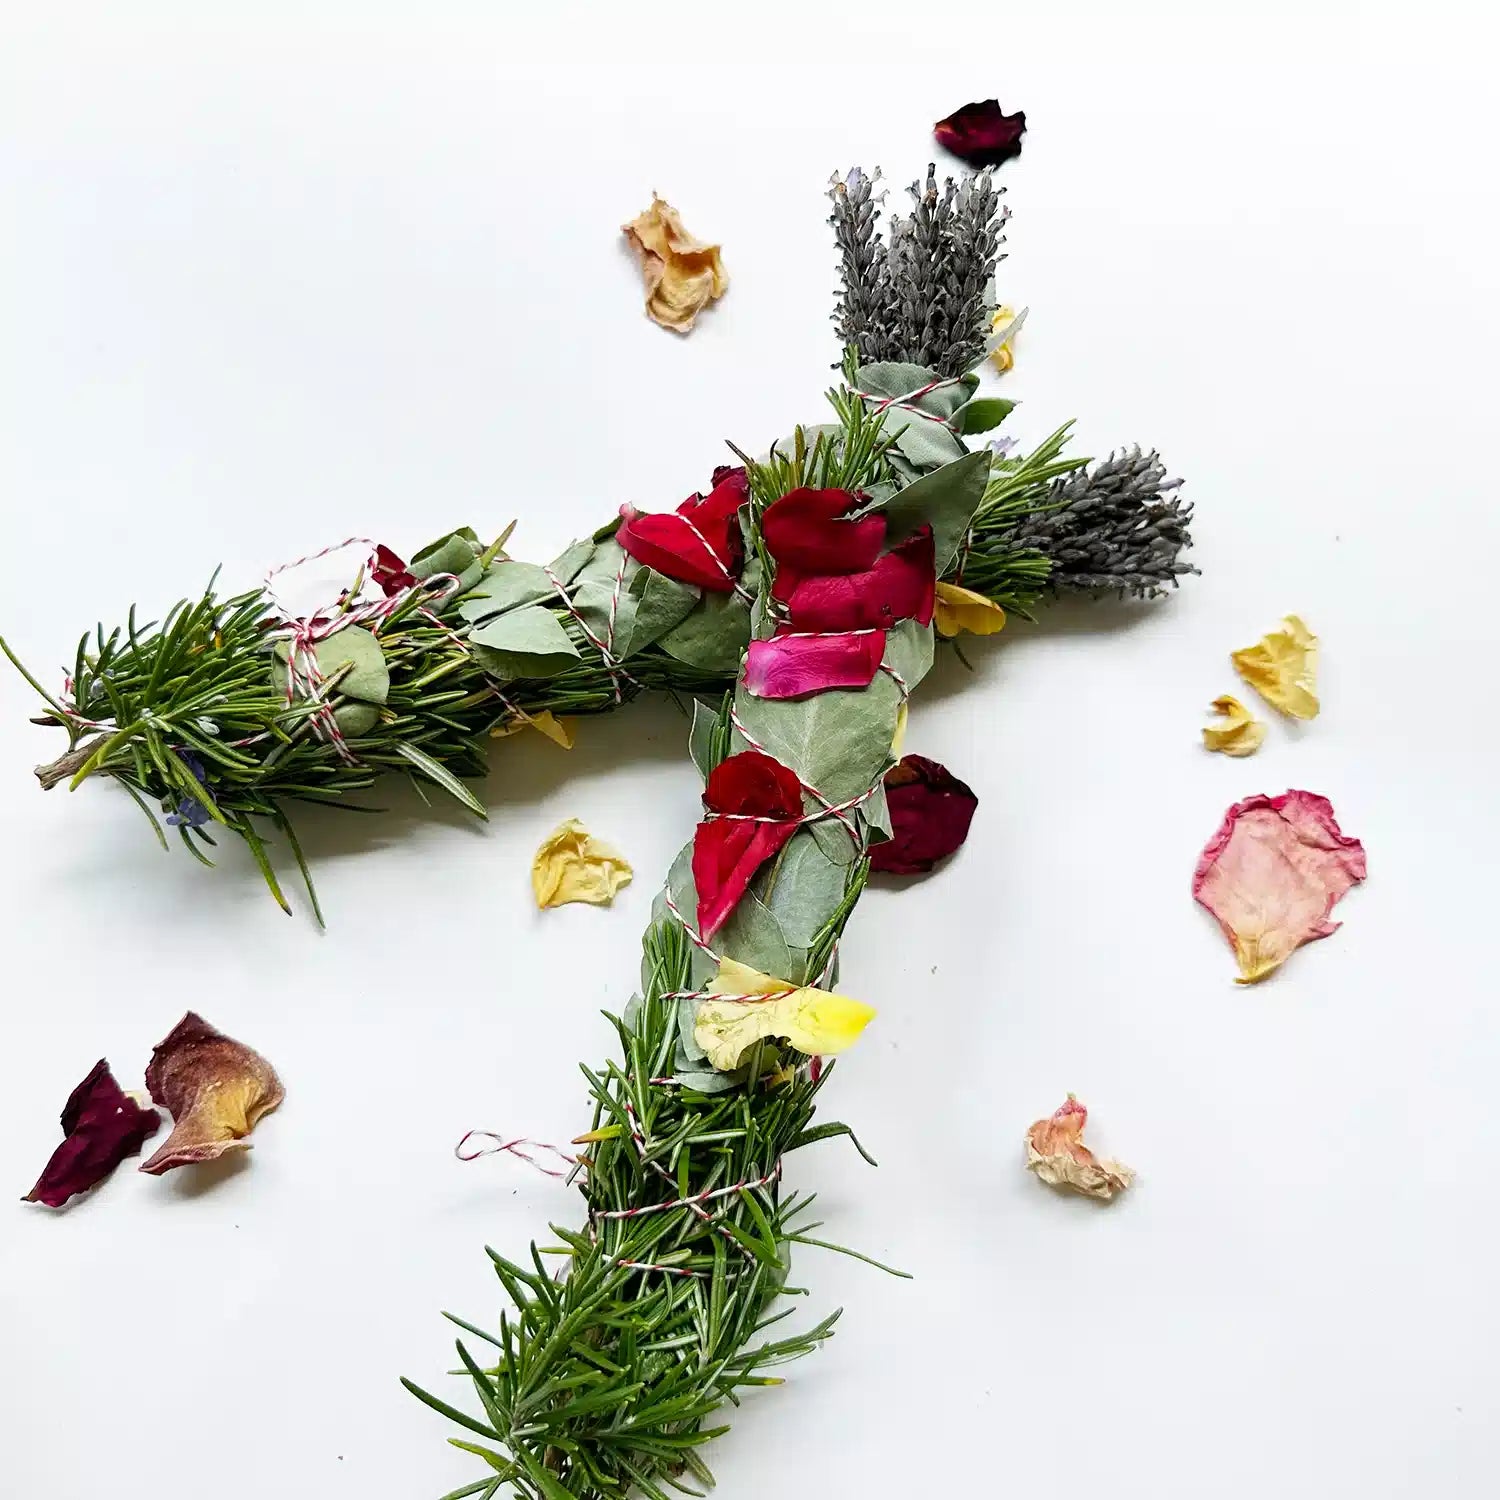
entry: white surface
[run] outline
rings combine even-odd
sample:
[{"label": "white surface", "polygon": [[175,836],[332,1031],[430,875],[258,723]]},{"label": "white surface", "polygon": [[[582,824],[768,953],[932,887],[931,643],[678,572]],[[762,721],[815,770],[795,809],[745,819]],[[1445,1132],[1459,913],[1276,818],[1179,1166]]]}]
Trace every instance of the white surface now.
[{"label": "white surface", "polygon": [[[768,1493],[1390,1500],[1486,1492],[1497,1416],[1493,925],[1495,489],[1487,462],[1497,332],[1492,47],[1453,6],[912,7],[535,8],[383,7],[19,6],[0,21],[0,485],[5,493],[3,631],[49,675],[85,625],[191,591],[221,559],[230,582],[355,531],[410,547],[451,524],[520,521],[521,552],[543,558],[626,500],[663,508],[703,482],[726,436],[755,445],[818,413],[832,346],[823,186],[831,167],[880,163],[899,184],[923,168],[933,118],[995,90],[1032,121],[1023,159],[1003,170],[1015,213],[1002,290],[1034,310],[1009,390],[1026,440],[1075,415],[1085,451],[1141,437],[1190,478],[1202,577],[1162,608],[1056,611],[924,687],[908,741],[971,780],[982,808],[963,856],[926,883],[867,896],[847,941],[847,983],[882,1013],[827,1100],[883,1161],[877,1174],[835,1144],[796,1160],[838,1237],[916,1272],[911,1284],[811,1252],[798,1262],[813,1313],[845,1305],[838,1338],[746,1409],[712,1454],[725,1500]],[[475,1473],[395,1377],[441,1384],[453,1353],[440,1307],[489,1321],[502,1305],[481,1245],[516,1251],[574,1203],[525,1168],[454,1162],[451,1145],[471,1125],[565,1140],[584,1115],[576,1062],[609,1048],[597,1010],[629,995],[651,892],[692,823],[695,787],[676,714],[659,705],[587,727],[573,756],[521,738],[496,754],[488,828],[393,795],[402,813],[376,825],[303,817],[332,929],[280,915],[239,857],[214,874],[159,852],[126,799],[103,786],[39,796],[29,770],[48,745],[23,684],[0,672],[6,944],[0,1182],[22,1193],[56,1142],[56,1110],[99,1054],[136,1085],[151,1047],[189,1004],[267,1053],[289,1088],[238,1171],[152,1180],[127,1169],[63,1216],[16,1204],[0,1213],[0,1492],[29,1497],[435,1496]],[[1371,879],[1340,908],[1346,928],[1249,993],[1186,885],[1199,847],[1237,796],[1292,785],[1324,791],[1370,852]],[[1298,609],[1325,638],[1324,717],[1238,764],[1197,749],[1201,708],[1234,684],[1225,653]],[[686,343],[643,320],[636,272],[615,231],[659,189],[724,248],[734,288]],[[1054,1197],[1020,1170],[1019,1135],[1072,1088],[1092,1106],[1097,1143],[1141,1169],[1140,1186],[1111,1210]],[[640,876],[612,910],[530,911],[526,867],[540,835],[574,814],[632,854]]]}]

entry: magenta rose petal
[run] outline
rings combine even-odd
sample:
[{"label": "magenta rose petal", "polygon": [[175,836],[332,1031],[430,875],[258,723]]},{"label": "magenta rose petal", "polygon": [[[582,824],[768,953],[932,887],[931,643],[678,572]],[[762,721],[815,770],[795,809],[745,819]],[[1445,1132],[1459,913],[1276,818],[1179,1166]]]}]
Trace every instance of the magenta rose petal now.
[{"label": "magenta rose petal", "polygon": [[1005,115],[997,100],[992,98],[967,104],[934,126],[934,136],[939,144],[971,166],[979,168],[998,165],[1019,154],[1022,148],[1021,138],[1026,129],[1025,112]]},{"label": "magenta rose petal", "polygon": [[22,1201],[37,1202],[59,1209],[71,1198],[98,1184],[126,1158],[139,1153],[145,1141],[159,1129],[161,1118],[157,1110],[139,1104],[121,1089],[104,1058],[100,1060],[70,1095],[60,1117],[65,1139],[53,1153],[36,1184]]},{"label": "magenta rose petal", "polygon": [[973,790],[939,763],[918,755],[907,755],[886,774],[885,785],[893,837],[870,847],[870,869],[879,873],[907,875],[926,873],[940,860],[956,851],[966,840],[978,800]]},{"label": "magenta rose petal", "polygon": [[884,630],[865,630],[856,632],[807,635],[792,633],[752,642],[747,651],[744,679],[747,690],[764,699],[798,698],[836,688],[862,688],[868,686],[878,671],[884,654],[886,634]]}]

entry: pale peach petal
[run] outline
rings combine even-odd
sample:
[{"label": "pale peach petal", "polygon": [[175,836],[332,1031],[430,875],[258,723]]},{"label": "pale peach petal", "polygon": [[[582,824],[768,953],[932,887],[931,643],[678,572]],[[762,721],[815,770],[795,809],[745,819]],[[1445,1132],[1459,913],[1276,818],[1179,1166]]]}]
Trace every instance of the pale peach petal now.
[{"label": "pale peach petal", "polygon": [[1027,1134],[1027,1166],[1043,1181],[1054,1187],[1106,1201],[1130,1185],[1135,1175],[1131,1169],[1118,1162],[1098,1159],[1083,1143],[1082,1136],[1087,1119],[1087,1108],[1070,1093],[1065,1102],[1052,1116],[1034,1122]]},{"label": "pale peach petal", "polygon": [[723,296],[729,284],[718,246],[701,242],[685,230],[678,212],[656,194],[649,209],[621,228],[640,254],[646,289],[646,311],[660,325],[685,334],[691,330],[697,316],[709,302]]},{"label": "pale peach petal", "polygon": [[1318,714],[1320,705],[1316,693],[1318,639],[1297,615],[1287,615],[1280,628],[1267,634],[1255,645],[1231,653],[1231,660],[1239,674],[1270,704],[1284,714],[1301,719],[1312,719]]},{"label": "pale peach petal", "polygon": [[140,1170],[155,1176],[182,1165],[212,1160],[229,1151],[250,1149],[247,1137],[260,1117],[279,1106],[285,1093],[273,1067],[254,1050],[223,1034],[190,1010],[155,1049],[145,1075],[151,1098],[174,1115],[173,1132]]},{"label": "pale peach petal", "polygon": [[1328,919],[1334,905],[1353,885],[1366,879],[1366,857],[1360,841],[1342,835],[1330,802],[1323,796],[1293,789],[1277,797],[1252,796],[1229,808],[1217,833],[1202,852],[1193,879],[1193,897],[1215,916],[1236,954],[1240,969],[1239,983],[1252,983],[1275,971],[1300,944],[1332,934],[1341,925]]},{"label": "pale peach petal", "polygon": [[1262,745],[1267,727],[1260,721],[1256,720],[1240,701],[1229,695],[1221,695],[1211,703],[1211,710],[1220,716],[1220,722],[1203,728],[1201,732],[1205,749],[1238,758],[1252,754]]}]

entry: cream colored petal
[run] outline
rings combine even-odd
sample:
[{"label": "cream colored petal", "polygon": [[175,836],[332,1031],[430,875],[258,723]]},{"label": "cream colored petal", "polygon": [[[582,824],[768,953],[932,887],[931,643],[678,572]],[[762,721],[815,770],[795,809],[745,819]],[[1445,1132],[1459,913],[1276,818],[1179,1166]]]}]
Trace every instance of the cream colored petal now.
[{"label": "cream colored petal", "polygon": [[1280,628],[1267,634],[1255,645],[1231,653],[1231,660],[1241,677],[1275,708],[1286,715],[1301,719],[1312,719],[1318,714],[1320,705],[1316,693],[1318,639],[1297,615],[1287,615]]},{"label": "cream colored petal", "polygon": [[649,209],[621,228],[640,253],[648,316],[663,326],[682,333],[690,332],[698,314],[711,301],[723,296],[729,284],[718,246],[700,241],[686,231],[676,210],[655,194]]},{"label": "cream colored petal", "polygon": [[729,1072],[740,1066],[756,1041],[778,1037],[808,1056],[834,1055],[852,1046],[875,1013],[872,1007],[845,996],[807,986],[797,987],[726,958],[708,989],[709,998],[699,1005],[694,1028],[695,1039],[716,1069]]},{"label": "cream colored petal", "polygon": [[900,759],[907,729],[909,716],[907,700],[903,698],[899,706],[893,735],[890,753],[893,759]]},{"label": "cream colored petal", "polygon": [[1213,700],[1211,710],[1220,716],[1220,722],[1203,728],[1201,732],[1205,749],[1238,758],[1253,754],[1263,742],[1266,732],[1265,725],[1253,717],[1243,704],[1230,695],[1222,695]]},{"label": "cream colored petal", "polygon": [[545,909],[573,902],[603,905],[610,903],[617,892],[631,881],[634,872],[628,861],[613,847],[591,835],[580,821],[571,818],[557,827],[538,848],[532,866],[533,891],[538,907]]},{"label": "cream colored petal", "polygon": [[940,581],[935,585],[934,624],[939,635],[950,638],[962,633],[989,635],[1000,631],[1007,621],[1003,608],[983,595],[957,585]]}]

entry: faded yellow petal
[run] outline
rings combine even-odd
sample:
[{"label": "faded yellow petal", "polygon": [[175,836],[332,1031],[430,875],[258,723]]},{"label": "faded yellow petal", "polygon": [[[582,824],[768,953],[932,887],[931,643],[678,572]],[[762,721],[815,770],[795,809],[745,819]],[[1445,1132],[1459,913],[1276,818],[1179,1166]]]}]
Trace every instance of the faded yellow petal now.
[{"label": "faded yellow petal", "polygon": [[575,720],[557,718],[549,709],[534,715],[522,714],[497,726],[490,732],[492,738],[503,738],[517,734],[527,727],[534,728],[565,750],[571,750],[575,742]]},{"label": "faded yellow petal", "polygon": [[1221,695],[1212,701],[1211,710],[1222,717],[1220,723],[1204,727],[1201,732],[1205,748],[1237,758],[1253,754],[1264,741],[1266,726],[1254,718],[1240,701],[1229,695]]},{"label": "faded yellow petal", "polygon": [[726,957],[708,988],[709,997],[699,1005],[693,1034],[716,1070],[733,1071],[758,1040],[783,1037],[796,1050],[810,1056],[835,1055],[853,1045],[875,1013],[873,1008],[848,997],[808,986],[796,987]]},{"label": "faded yellow petal", "polygon": [[1316,717],[1320,707],[1316,692],[1318,640],[1297,615],[1287,615],[1280,628],[1267,634],[1255,645],[1231,653],[1231,659],[1237,671],[1264,699],[1281,712],[1295,718],[1310,719]]},{"label": "faded yellow petal", "polygon": [[964,632],[978,635],[989,635],[999,632],[1007,622],[1003,608],[983,595],[955,584],[940,581],[935,585],[934,624],[939,635],[950,638]]},{"label": "faded yellow petal", "polygon": [[1131,1169],[1116,1161],[1098,1159],[1082,1141],[1082,1133],[1087,1120],[1087,1109],[1070,1093],[1064,1103],[1052,1116],[1034,1122],[1027,1134],[1027,1166],[1044,1182],[1053,1187],[1106,1201],[1130,1185],[1135,1175]]},{"label": "faded yellow petal", "polygon": [[621,228],[640,254],[646,289],[646,312],[658,324],[682,333],[690,332],[697,316],[709,302],[722,296],[730,284],[720,256],[720,247],[699,241],[686,230],[676,210],[655,194],[649,209]]},{"label": "faded yellow petal", "polygon": [[532,867],[532,884],[538,908],[545,909],[572,902],[606,905],[610,903],[618,890],[630,883],[634,873],[631,865],[617,850],[590,834],[578,819],[568,819],[553,830],[536,851]]},{"label": "faded yellow petal", "polygon": [[[989,358],[996,370],[1001,373],[1009,371],[1014,365],[1013,335],[1006,338],[990,351]],[[1001,305],[995,309],[992,319],[992,332],[998,332],[1010,325],[1017,323],[1017,311],[1008,305]]]},{"label": "faded yellow petal", "polygon": [[908,724],[909,717],[907,701],[904,697],[899,705],[890,752],[893,759],[900,759]]}]

